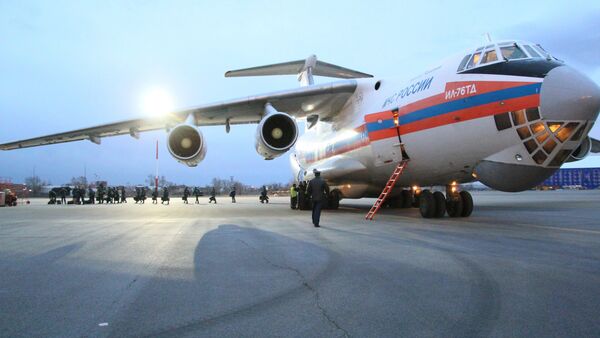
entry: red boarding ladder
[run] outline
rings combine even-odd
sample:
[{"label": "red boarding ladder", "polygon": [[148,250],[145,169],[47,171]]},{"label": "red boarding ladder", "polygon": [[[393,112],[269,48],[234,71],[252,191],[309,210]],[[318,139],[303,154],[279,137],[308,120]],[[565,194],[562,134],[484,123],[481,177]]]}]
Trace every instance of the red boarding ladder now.
[{"label": "red boarding ladder", "polygon": [[391,191],[399,177],[402,173],[408,162],[408,159],[402,159],[398,164],[380,195],[377,200],[371,208],[365,218],[368,220],[373,220],[373,218],[377,212],[381,207]]}]

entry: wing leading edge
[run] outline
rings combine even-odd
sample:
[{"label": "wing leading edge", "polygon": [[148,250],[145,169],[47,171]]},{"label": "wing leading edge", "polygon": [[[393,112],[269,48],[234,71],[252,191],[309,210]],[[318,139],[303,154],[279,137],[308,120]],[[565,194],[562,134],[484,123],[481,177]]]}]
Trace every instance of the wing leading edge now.
[{"label": "wing leading edge", "polygon": [[172,127],[184,122],[191,115],[197,126],[213,126],[217,125],[258,123],[264,114],[264,107],[268,102],[279,111],[285,112],[297,118],[303,118],[309,115],[318,115],[320,119],[325,120],[335,115],[341,110],[355,90],[357,86],[356,80],[346,80],[318,85],[314,85],[293,89],[223,101],[170,113],[161,118],[147,119],[134,119],[54,134],[11,142],[0,145],[0,150],[9,150],[84,140],[90,140],[98,145],[103,137],[127,135],[137,138],[141,132],[163,129],[168,130]]}]

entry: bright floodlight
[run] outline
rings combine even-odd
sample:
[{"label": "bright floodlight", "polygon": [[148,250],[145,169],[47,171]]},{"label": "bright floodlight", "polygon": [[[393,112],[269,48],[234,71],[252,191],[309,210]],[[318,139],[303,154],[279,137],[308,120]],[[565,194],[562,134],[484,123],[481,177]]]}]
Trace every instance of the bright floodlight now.
[{"label": "bright floodlight", "polygon": [[162,88],[158,87],[152,87],[142,93],[141,100],[141,108],[144,114],[151,116],[158,116],[174,111],[174,105],[173,100],[169,92]]}]

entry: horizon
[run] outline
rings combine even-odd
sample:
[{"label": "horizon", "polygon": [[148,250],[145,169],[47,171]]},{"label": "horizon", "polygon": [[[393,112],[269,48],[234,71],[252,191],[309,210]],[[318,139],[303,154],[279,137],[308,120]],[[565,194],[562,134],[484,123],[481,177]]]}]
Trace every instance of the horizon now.
[{"label": "horizon", "polygon": [[[408,79],[449,56],[482,43],[488,32],[495,41],[512,38],[538,42],[551,53],[600,83],[600,66],[596,58],[600,53],[600,2],[556,2],[550,6],[545,2],[520,3],[516,1],[488,4],[483,9],[474,1],[455,6],[439,2],[424,4],[399,4],[389,0],[374,4],[357,2],[349,6],[340,0],[324,4],[317,2],[299,7],[290,1],[274,5],[264,1],[241,4],[233,2],[202,4],[191,1],[143,3],[64,2],[0,3],[0,30],[5,47],[0,59],[0,143],[151,115],[144,103],[148,97],[166,96],[161,102],[178,108],[298,87],[294,76],[224,78],[223,73],[228,70],[301,59],[315,53],[320,60],[380,76]],[[142,133],[139,141],[127,136],[103,138],[101,146],[86,141],[0,152],[0,177],[10,177],[13,182],[22,182],[34,172],[42,179],[65,183],[85,172],[90,180],[104,180],[118,184],[138,184],[155,171],[155,141],[160,143],[160,174],[175,182],[204,185],[216,177],[231,177],[250,184],[262,184],[268,181],[287,182],[294,177],[289,167],[289,152],[271,161],[262,160],[254,150],[255,125],[234,125],[228,135],[223,127],[200,127],[208,146],[206,159],[195,169],[183,166],[169,156],[166,150],[164,131]],[[590,156],[584,160],[568,164],[563,167],[600,167],[600,157]],[[589,136],[600,138],[600,131],[596,125]],[[328,78],[316,77],[316,83],[330,82]],[[271,25],[255,25],[257,19]],[[298,24],[297,17],[303,17],[302,24]],[[467,14],[464,6],[472,8]]]}]

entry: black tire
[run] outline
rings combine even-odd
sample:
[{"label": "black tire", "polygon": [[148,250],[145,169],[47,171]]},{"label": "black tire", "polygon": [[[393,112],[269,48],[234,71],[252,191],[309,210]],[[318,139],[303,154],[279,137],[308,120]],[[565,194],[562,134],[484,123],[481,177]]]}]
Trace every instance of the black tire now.
[{"label": "black tire", "polygon": [[430,218],[434,217],[435,213],[435,200],[431,191],[427,190],[423,190],[420,195],[419,198],[419,207],[422,217],[426,218]]},{"label": "black tire", "polygon": [[463,204],[462,199],[459,194],[454,195],[456,196],[450,196],[446,200],[446,208],[447,212],[450,217],[460,217],[462,216]]},{"label": "black tire", "polygon": [[413,196],[410,190],[402,190],[401,195],[401,199],[402,205],[401,203],[401,208],[409,208],[412,206],[413,202]]},{"label": "black tire", "polygon": [[417,193],[419,194],[415,193],[413,194],[411,191],[412,199],[412,204],[411,202],[412,207],[417,208],[421,207],[420,206],[420,194],[423,192]]},{"label": "black tire", "polygon": [[387,199],[385,203],[384,202],[384,207],[387,207],[395,209],[397,208],[401,208],[402,206],[402,198],[399,196],[397,197]]},{"label": "black tire", "polygon": [[435,209],[434,216],[435,218],[439,218],[443,217],[446,213],[446,199],[443,193],[439,191],[437,191],[433,193],[433,195],[435,203]]},{"label": "black tire", "polygon": [[461,190],[460,195],[462,202],[462,209],[461,216],[464,217],[469,217],[471,214],[473,210],[474,205],[473,204],[473,200],[471,194],[467,191],[462,191]]},{"label": "black tire", "polygon": [[337,210],[339,207],[340,195],[339,191],[335,190],[332,190],[328,199],[328,205],[329,209],[333,210]]}]

